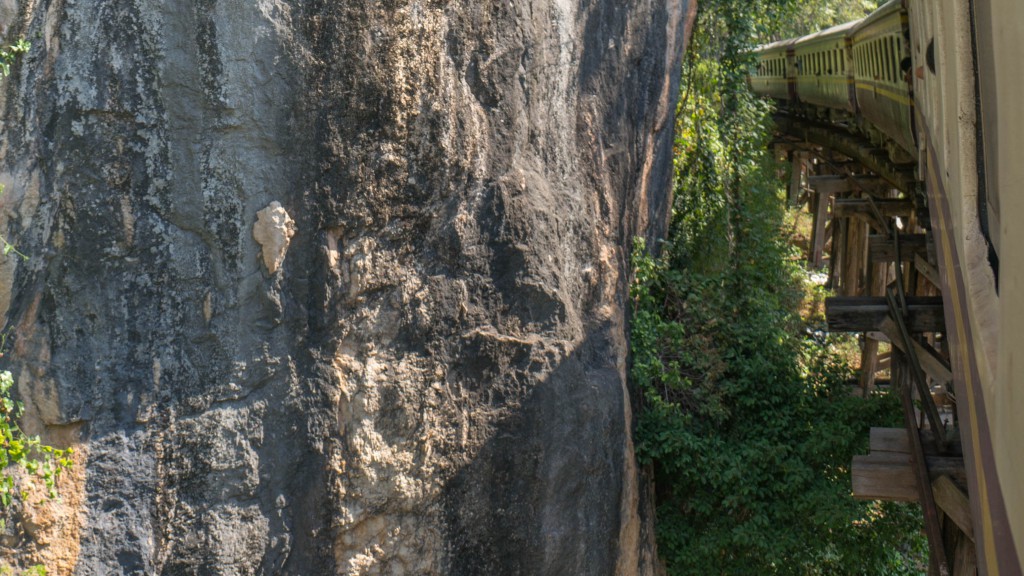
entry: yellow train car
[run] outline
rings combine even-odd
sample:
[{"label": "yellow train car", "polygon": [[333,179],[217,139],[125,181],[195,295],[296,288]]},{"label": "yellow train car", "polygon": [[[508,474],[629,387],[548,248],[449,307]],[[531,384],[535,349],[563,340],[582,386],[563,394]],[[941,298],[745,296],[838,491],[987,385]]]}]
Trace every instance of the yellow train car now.
[{"label": "yellow train car", "polygon": [[796,91],[799,101],[817,106],[817,110],[826,111],[840,111],[851,113],[856,112],[856,104],[853,91],[854,73],[853,62],[850,55],[848,33],[861,22],[855,21],[837,26],[799,39],[794,47],[794,53],[796,73]]},{"label": "yellow train car", "polygon": [[912,122],[912,103],[909,73],[911,62],[907,39],[908,18],[900,0],[891,0],[876,11],[858,23],[850,33],[856,98],[859,113],[867,123],[865,130],[879,130],[911,157],[916,156],[917,149]]},{"label": "yellow train car", "polygon": [[758,94],[781,100],[790,100],[794,98],[794,85],[793,52],[792,47],[796,42],[795,38],[762,46],[756,49],[757,61],[749,79],[752,90]]},{"label": "yellow train car", "polygon": [[1024,109],[1019,100],[1024,87],[1021,65],[1024,60],[1024,3],[1019,0],[975,0],[969,3],[950,0],[907,0],[913,64],[913,89],[920,154],[919,177],[925,182],[939,262],[955,386],[980,574],[1020,576],[1024,557],[1024,425],[1024,351],[1016,330],[1024,324],[1024,254],[1013,249],[1024,245],[1024,229],[1012,225],[1012,215],[1024,211],[1024,196],[1016,190],[1024,180]]}]

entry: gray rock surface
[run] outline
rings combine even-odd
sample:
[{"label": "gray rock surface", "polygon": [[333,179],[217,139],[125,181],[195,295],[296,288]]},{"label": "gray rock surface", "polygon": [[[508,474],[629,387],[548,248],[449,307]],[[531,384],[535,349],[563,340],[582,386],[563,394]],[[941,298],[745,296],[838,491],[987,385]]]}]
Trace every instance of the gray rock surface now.
[{"label": "gray rock surface", "polygon": [[655,564],[645,483],[632,457],[630,396],[626,382],[629,244],[633,235],[659,236],[666,223],[671,170],[672,122],[689,0],[623,3],[617,0],[376,1],[182,0],[2,0],[2,38],[28,37],[33,46],[2,91],[0,230],[32,258],[0,262],[0,307],[12,335],[7,364],[30,411],[26,426],[77,448],[79,464],[52,511],[9,526],[4,541],[16,561],[45,561],[55,573],[112,574],[592,575],[653,573]]}]

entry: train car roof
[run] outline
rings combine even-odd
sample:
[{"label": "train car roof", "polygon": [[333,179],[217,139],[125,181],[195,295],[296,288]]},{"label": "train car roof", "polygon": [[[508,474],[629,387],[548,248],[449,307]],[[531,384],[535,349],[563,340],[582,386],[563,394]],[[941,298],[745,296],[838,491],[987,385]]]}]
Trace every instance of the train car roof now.
[{"label": "train car roof", "polygon": [[894,12],[897,12],[903,9],[902,0],[889,0],[869,15],[858,22],[858,23],[850,33],[857,34],[860,30],[869,26],[877,21],[889,16]]},{"label": "train car roof", "polygon": [[848,33],[860,24],[864,19],[857,20],[837,25],[799,38],[797,42],[802,43],[819,40],[827,40],[837,36],[845,37]]},{"label": "train car roof", "polygon": [[785,39],[759,46],[754,49],[754,53],[761,53],[790,47],[793,44],[799,40],[796,38],[788,38],[790,39]]},{"label": "train car roof", "polygon": [[[783,48],[788,48],[798,43],[816,40],[825,40],[837,35],[844,36],[863,21],[862,19],[844,23],[801,37],[785,39],[759,46],[753,51],[756,53],[766,52]],[[892,0],[897,3],[900,0]]]}]

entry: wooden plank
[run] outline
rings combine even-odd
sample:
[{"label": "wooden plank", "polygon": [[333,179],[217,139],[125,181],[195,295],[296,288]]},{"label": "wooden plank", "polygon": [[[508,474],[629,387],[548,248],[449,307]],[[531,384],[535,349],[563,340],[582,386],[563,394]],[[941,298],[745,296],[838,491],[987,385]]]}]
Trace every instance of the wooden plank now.
[{"label": "wooden plank", "polygon": [[[930,346],[926,346],[916,341],[911,342],[923,371],[937,383],[944,385],[951,383],[953,378],[951,369],[945,362]],[[892,318],[885,318],[878,328],[889,340],[896,349],[906,352],[906,347]],[[912,299],[908,298],[908,302]]]},{"label": "wooden plank", "polygon": [[[910,446],[908,442],[906,430],[902,428],[871,427],[869,434],[870,449],[872,453],[891,452],[909,454]],[[920,433],[925,453],[930,456],[938,454],[937,449],[934,444],[934,439],[930,430],[921,430]],[[958,438],[949,444],[950,454],[957,455],[962,454],[962,446]],[[944,466],[942,462],[936,460],[935,465]]]},{"label": "wooden plank", "polygon": [[942,475],[932,482],[932,488],[937,506],[951,519],[970,540],[974,541],[972,518],[968,497],[953,481],[948,475]]},{"label": "wooden plank", "polygon": [[953,576],[977,576],[978,572],[976,550],[975,544],[969,539],[962,537],[957,543],[953,556]]},{"label": "wooden plank", "polygon": [[[860,215],[873,214],[868,200],[863,198],[837,198],[833,205],[833,215],[837,218],[846,218]],[[885,217],[908,216],[913,212],[913,201],[905,199],[876,199],[874,201],[880,213]]]},{"label": "wooden plank", "polygon": [[876,371],[887,370],[890,366],[891,358],[890,353],[882,353],[877,356]]},{"label": "wooden plank", "polygon": [[941,289],[939,273],[936,267],[929,262],[924,255],[918,253],[914,255],[914,267],[934,286]]},{"label": "wooden plank", "polygon": [[879,454],[854,455],[851,467],[851,478],[854,498],[865,500],[878,500],[916,502],[918,498],[918,492],[909,454],[889,454],[887,458],[881,458]]},{"label": "wooden plank", "polygon": [[[828,330],[832,332],[866,332],[879,331],[884,332],[882,328],[889,316],[889,309],[884,297],[866,296],[838,296],[825,298],[825,307]],[[907,327],[912,333],[945,332],[944,316],[941,297],[907,297],[908,314]]]},{"label": "wooden plank", "polygon": [[905,454],[909,454],[910,448],[905,428],[894,428],[872,427],[869,432],[869,444],[871,453],[890,452]]},{"label": "wooden plank", "polygon": [[[873,262],[894,262],[896,258],[896,250],[891,238],[878,234],[869,236],[868,241],[868,259]],[[900,246],[900,260],[907,262],[914,261],[914,256],[920,254],[927,255],[927,236],[923,234],[900,234],[899,238]]]}]

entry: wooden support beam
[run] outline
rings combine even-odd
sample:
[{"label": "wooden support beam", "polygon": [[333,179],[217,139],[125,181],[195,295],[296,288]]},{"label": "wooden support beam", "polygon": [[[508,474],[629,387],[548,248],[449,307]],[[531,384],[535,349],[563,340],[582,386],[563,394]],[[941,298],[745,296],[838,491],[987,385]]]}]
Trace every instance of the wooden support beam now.
[{"label": "wooden support beam", "polygon": [[[911,465],[916,482],[918,498],[923,514],[926,533],[929,545],[929,564],[931,572],[940,576],[951,576],[942,537],[942,533],[938,509],[935,503],[929,473],[933,470],[926,459],[916,423],[915,410],[913,402],[911,376],[904,363],[898,362],[896,366],[896,389],[900,397],[904,415],[904,420],[911,449],[910,456]],[[907,332],[905,325],[901,324],[900,328],[903,333]],[[936,434],[942,433],[941,428],[933,430]]]},{"label": "wooden support beam", "polygon": [[[911,448],[904,428],[871,427],[869,434],[870,453],[883,452],[890,452],[904,454],[909,454]],[[938,451],[934,441],[934,436],[930,430],[921,430],[920,434],[924,453],[929,456],[938,455]],[[962,447],[958,435],[949,445],[949,454],[954,456],[962,454]]]},{"label": "wooden support beam", "polygon": [[[863,198],[836,198],[833,205],[833,216],[839,218],[843,218],[871,214],[872,212],[868,199]],[[881,214],[887,217],[905,216],[909,217],[913,210],[913,201],[905,199],[875,199],[874,202]]]},{"label": "wooden support beam", "polygon": [[[855,455],[852,460],[851,475],[854,498],[865,500],[876,500],[918,502],[918,491],[910,453],[882,452],[873,452],[867,455]],[[962,458],[927,455],[925,458],[928,468],[929,479],[936,480],[944,476],[966,482],[966,475]],[[900,429],[906,436],[906,430]]]},{"label": "wooden support beam", "polygon": [[855,455],[852,460],[851,473],[853,497],[857,499],[914,502],[918,501],[918,492],[909,454],[874,453],[867,455]]},{"label": "wooden support beam", "polygon": [[848,157],[856,161],[872,172],[883,178],[895,188],[908,193],[914,190],[917,181],[916,174],[916,166],[914,162],[900,163],[892,162],[887,151],[875,146],[864,137],[853,135],[841,128],[825,123],[798,118],[780,112],[774,118],[778,131],[803,141],[824,147]]},{"label": "wooden support beam", "polygon": [[857,176],[835,175],[817,175],[808,177],[808,187],[812,188],[820,193],[837,194],[866,190],[873,190],[884,184],[884,180],[876,176],[859,175]]},{"label": "wooden support beam", "polygon": [[978,571],[976,549],[975,545],[969,538],[964,537],[959,538],[953,554],[953,576],[978,576]]},{"label": "wooden support beam", "polygon": [[[839,296],[825,298],[825,310],[828,329],[832,332],[865,332],[880,331],[889,316],[889,310],[885,297],[863,296]],[[945,332],[944,316],[941,297],[907,297],[908,315],[907,326],[911,333]]]},{"label": "wooden support beam", "polygon": [[936,504],[946,516],[950,518],[970,540],[974,542],[974,537],[972,519],[968,497],[955,483],[948,475],[941,475],[931,483]]},{"label": "wooden support beam", "polygon": [[[952,373],[950,368],[946,363],[930,346],[926,346],[916,341],[911,342],[923,372],[938,384],[946,385],[952,383]],[[887,318],[882,321],[879,331],[887,337],[894,347],[906,353],[906,346],[895,323],[891,318]]]},{"label": "wooden support beam", "polygon": [[917,270],[922,275],[937,288],[941,289],[940,276],[937,268],[929,262],[925,256],[921,254],[914,254],[914,265]]},{"label": "wooden support beam", "polygon": [[[891,238],[881,235],[870,235],[868,239],[868,257],[871,262],[893,262],[896,258],[896,248]],[[899,234],[899,240],[900,244],[899,249],[901,261],[913,261],[916,254],[927,255],[927,238],[925,234]]]}]

